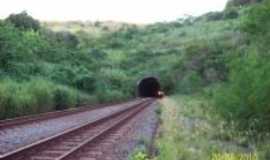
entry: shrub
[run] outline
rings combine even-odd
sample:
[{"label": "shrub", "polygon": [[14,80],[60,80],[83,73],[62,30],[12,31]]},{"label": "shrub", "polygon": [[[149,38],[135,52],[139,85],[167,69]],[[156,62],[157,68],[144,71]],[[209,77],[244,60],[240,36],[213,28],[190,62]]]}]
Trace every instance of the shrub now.
[{"label": "shrub", "polygon": [[202,80],[200,76],[195,72],[190,72],[189,74],[185,75],[185,77],[179,81],[177,85],[177,89],[180,93],[189,94],[199,91],[199,90],[202,86]]},{"label": "shrub", "polygon": [[16,42],[21,39],[19,35],[19,31],[10,25],[7,24],[3,22],[0,22],[0,60],[0,67],[6,71],[10,67],[11,63],[15,58],[16,60],[17,53],[16,55],[16,50],[15,46],[17,46]]},{"label": "shrub", "polygon": [[79,93],[81,94],[77,94],[76,105],[79,106],[87,104],[90,105],[90,104],[94,104],[98,103],[98,97],[95,95],[90,95],[83,93]]},{"label": "shrub", "polygon": [[97,92],[97,96],[99,100],[99,102],[115,102],[120,101],[126,99],[126,95],[122,94],[124,93],[118,90],[108,89],[105,90],[99,91]]},{"label": "shrub", "polygon": [[207,13],[206,16],[205,14],[207,21],[216,21],[221,20],[225,17],[222,16],[224,16],[223,12],[209,12],[211,13]]},{"label": "shrub", "polygon": [[231,8],[224,11],[224,19],[234,19],[239,17],[239,14],[237,8]]},{"label": "shrub", "polygon": [[230,121],[234,121],[238,124],[240,128],[251,131],[251,133],[255,133],[259,132],[270,131],[270,127],[268,127],[270,123],[270,119],[267,117],[270,113],[270,102],[269,98],[270,90],[270,76],[269,72],[270,66],[266,59],[254,54],[250,54],[247,58],[241,58],[234,60],[234,64],[231,72],[230,77],[229,83],[217,91],[215,95],[215,99],[218,109],[223,116]]},{"label": "shrub", "polygon": [[262,51],[264,52],[268,51],[268,48],[265,46],[268,46],[270,37],[270,33],[269,29],[270,25],[270,3],[269,1],[265,1],[264,3],[259,4],[252,7],[247,11],[247,15],[243,17],[243,21],[241,26],[241,30],[248,35],[249,41],[253,43],[256,43],[257,46],[262,47],[259,49],[267,49]]},{"label": "shrub", "polygon": [[262,0],[229,0],[226,6],[226,8],[237,7],[247,5],[254,3],[258,3],[264,1]]},{"label": "shrub", "polygon": [[60,87],[56,88],[54,92],[53,93],[55,106],[55,110],[61,110],[66,109],[68,108],[76,105],[77,98],[76,95],[77,94],[76,91],[70,90],[65,87],[58,86]]},{"label": "shrub", "polygon": [[55,35],[58,42],[62,43],[68,47],[73,48],[77,47],[79,43],[79,41],[77,37],[76,36],[76,35],[69,33],[71,32],[67,32],[61,31],[63,32],[57,32],[56,35]]},{"label": "shrub", "polygon": [[27,12],[24,11],[18,14],[12,14],[5,20],[7,21],[13,24],[14,24],[14,26],[19,28],[22,29],[32,29],[36,31],[40,29],[40,25],[39,21],[36,20],[29,15],[28,16]]},{"label": "shrub", "polygon": [[75,85],[78,89],[86,91],[89,93],[93,93],[95,90],[95,83],[96,79],[92,76],[84,75],[83,76],[79,76],[75,81]]},{"label": "shrub", "polygon": [[142,152],[138,152],[134,154],[131,158],[131,160],[150,160],[148,159],[146,154]]}]

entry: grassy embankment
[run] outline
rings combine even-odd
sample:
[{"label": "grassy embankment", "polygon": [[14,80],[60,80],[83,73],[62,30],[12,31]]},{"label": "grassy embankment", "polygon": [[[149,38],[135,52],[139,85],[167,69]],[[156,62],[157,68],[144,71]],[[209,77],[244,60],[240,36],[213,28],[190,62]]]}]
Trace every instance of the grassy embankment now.
[{"label": "grassy embankment", "polygon": [[213,106],[213,103],[205,98],[197,96],[171,96],[160,101],[162,110],[161,118],[162,122],[159,132],[160,132],[156,142],[159,152],[159,153],[155,160],[175,160],[179,159],[196,160],[240,160],[260,160],[258,159],[267,160],[269,157],[269,145],[265,142],[261,142],[253,140],[252,137],[242,136],[245,134],[237,130],[237,128],[234,128],[234,124],[227,124],[216,112]]}]

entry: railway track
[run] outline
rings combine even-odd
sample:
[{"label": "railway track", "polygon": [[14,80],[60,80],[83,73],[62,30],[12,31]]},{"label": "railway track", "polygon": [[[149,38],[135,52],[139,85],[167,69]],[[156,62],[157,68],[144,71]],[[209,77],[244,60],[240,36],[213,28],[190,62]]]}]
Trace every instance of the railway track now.
[{"label": "railway track", "polygon": [[[76,108],[68,109],[60,111],[57,111],[39,114],[36,115],[24,116],[17,118],[12,119],[0,120],[0,129],[3,129],[9,127],[21,125],[33,122],[43,121],[44,120],[51,119],[74,114],[87,111],[104,108],[117,104],[118,103],[108,103],[106,104],[100,104],[91,106],[85,105],[80,105],[80,107]],[[121,104],[126,103],[124,102],[120,103],[118,104]]]},{"label": "railway track", "polygon": [[[96,160],[102,153],[97,150],[102,149],[94,145],[99,143],[96,142],[101,141],[103,136],[109,135],[113,135],[114,130],[115,130],[141,111],[146,107],[154,101],[151,98],[146,100],[142,100],[141,102],[134,105],[130,106],[111,114],[112,115],[102,117],[96,121],[83,124],[75,128],[70,129],[58,134],[31,144],[13,151],[0,155],[0,160],[58,160],[79,159],[83,159],[83,157],[89,160]],[[87,154],[82,152],[86,149],[90,149],[94,152],[87,152]],[[81,157],[78,158],[78,154],[83,156]],[[105,143],[100,143],[103,145]]]}]

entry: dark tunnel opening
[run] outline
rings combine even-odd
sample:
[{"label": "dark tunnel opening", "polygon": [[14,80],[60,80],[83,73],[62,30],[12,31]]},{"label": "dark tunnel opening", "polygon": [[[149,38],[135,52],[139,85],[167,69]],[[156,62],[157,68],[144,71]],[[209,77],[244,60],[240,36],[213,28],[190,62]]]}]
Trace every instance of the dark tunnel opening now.
[{"label": "dark tunnel opening", "polygon": [[146,77],[139,81],[137,88],[139,98],[140,97],[158,97],[158,92],[160,91],[161,87],[159,81],[156,77]]}]

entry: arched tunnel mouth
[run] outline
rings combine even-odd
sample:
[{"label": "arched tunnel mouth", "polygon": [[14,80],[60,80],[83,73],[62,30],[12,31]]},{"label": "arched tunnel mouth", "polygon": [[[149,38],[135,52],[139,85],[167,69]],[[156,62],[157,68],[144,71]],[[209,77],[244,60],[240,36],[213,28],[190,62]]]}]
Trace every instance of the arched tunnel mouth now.
[{"label": "arched tunnel mouth", "polygon": [[137,88],[138,96],[141,97],[158,97],[159,92],[161,89],[160,83],[158,79],[159,78],[153,77],[147,77],[143,78],[143,79],[139,81]]}]

